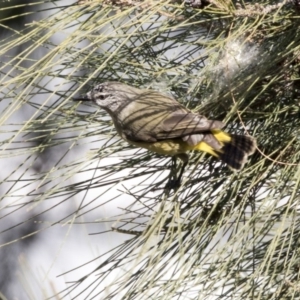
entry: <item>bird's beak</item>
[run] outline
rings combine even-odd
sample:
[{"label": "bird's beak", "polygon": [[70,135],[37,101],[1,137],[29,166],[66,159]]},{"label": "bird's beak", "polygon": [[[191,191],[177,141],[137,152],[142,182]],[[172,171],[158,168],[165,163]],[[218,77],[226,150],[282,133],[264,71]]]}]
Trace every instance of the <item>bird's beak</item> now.
[{"label": "bird's beak", "polygon": [[90,99],[86,96],[81,96],[77,98],[72,98],[73,101],[90,101]]}]

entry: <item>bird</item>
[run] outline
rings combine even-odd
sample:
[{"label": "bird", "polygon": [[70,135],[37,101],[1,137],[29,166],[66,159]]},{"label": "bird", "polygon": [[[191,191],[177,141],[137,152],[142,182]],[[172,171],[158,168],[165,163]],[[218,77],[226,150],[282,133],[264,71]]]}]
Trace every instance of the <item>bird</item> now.
[{"label": "bird", "polygon": [[120,137],[133,146],[144,148],[156,153],[181,159],[183,163],[179,176],[174,181],[175,186],[179,185],[185,168],[189,160],[188,152],[193,150],[205,152],[215,157],[228,165],[229,168],[235,170],[241,170],[247,161],[248,157],[254,153],[256,148],[256,140],[253,136],[238,134],[232,134],[222,130],[225,125],[222,121],[208,119],[204,116],[192,111],[185,107],[172,97],[151,89],[140,89],[120,82],[112,81],[97,84],[85,95],[72,100],[79,101],[90,101],[102,108],[110,115],[114,124],[116,130]]}]

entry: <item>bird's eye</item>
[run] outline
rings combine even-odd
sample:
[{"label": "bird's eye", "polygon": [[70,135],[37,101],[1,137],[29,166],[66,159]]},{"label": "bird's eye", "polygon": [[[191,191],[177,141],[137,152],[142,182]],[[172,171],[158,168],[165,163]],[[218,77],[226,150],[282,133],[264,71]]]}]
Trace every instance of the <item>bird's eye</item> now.
[{"label": "bird's eye", "polygon": [[104,87],[101,85],[99,85],[94,88],[94,93],[95,97],[99,99],[100,100],[105,100],[106,96],[105,92],[104,91]]}]

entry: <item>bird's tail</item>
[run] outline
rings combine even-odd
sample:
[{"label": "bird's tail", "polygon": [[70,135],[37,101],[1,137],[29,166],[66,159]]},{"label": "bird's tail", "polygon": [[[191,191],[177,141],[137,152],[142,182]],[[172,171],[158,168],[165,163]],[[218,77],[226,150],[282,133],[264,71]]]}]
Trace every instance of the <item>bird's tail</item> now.
[{"label": "bird's tail", "polygon": [[220,130],[211,130],[211,137],[218,142],[218,148],[213,145],[217,143],[211,143],[208,141],[204,141],[197,145],[197,150],[207,152],[216,157],[227,164],[231,168],[237,170],[242,169],[247,160],[248,156],[252,155],[255,151],[256,147],[256,142],[254,138],[250,136],[240,135],[235,135],[229,134]]}]

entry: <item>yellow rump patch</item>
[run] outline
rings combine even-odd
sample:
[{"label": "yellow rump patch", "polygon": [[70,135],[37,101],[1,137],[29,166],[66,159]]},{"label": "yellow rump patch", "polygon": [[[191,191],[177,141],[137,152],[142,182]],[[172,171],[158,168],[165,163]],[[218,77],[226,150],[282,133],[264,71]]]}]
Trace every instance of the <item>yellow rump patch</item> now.
[{"label": "yellow rump patch", "polygon": [[211,130],[212,133],[217,140],[222,143],[228,143],[230,142],[232,138],[231,138],[230,134],[227,133],[220,130]]},{"label": "yellow rump patch", "polygon": [[202,151],[210,154],[216,157],[220,157],[219,156],[212,147],[205,142],[201,142],[199,143],[191,149],[193,150]]},{"label": "yellow rump patch", "polygon": [[[128,141],[129,143],[139,147],[142,147],[154,152],[165,155],[169,155],[171,156],[189,151],[194,150],[205,152],[210,154],[216,157],[220,157],[217,151],[216,151],[209,145],[205,142],[202,141],[195,146],[192,146],[185,142],[180,139],[172,139],[168,140],[160,141],[152,143],[140,142],[136,142]],[[217,140],[222,145],[231,141],[231,136],[228,134],[220,130],[211,130],[212,133]]]}]

